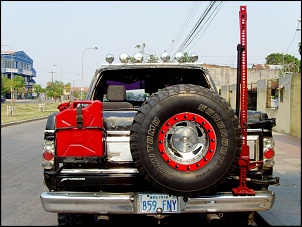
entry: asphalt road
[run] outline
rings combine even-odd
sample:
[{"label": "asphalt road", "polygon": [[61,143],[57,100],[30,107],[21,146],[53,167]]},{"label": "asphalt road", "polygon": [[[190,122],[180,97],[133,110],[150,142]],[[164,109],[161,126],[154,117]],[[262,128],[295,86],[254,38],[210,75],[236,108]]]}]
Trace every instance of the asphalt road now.
[{"label": "asphalt road", "polygon": [[276,151],[275,160],[274,175],[280,178],[280,186],[270,186],[270,190],[274,191],[276,195],[275,203],[271,210],[262,212],[258,212],[268,224],[274,226],[301,226],[301,138],[296,137],[278,133],[274,131],[273,136],[276,142],[275,147],[275,153]]},{"label": "asphalt road", "polygon": [[43,134],[46,120],[39,120],[41,121],[30,122],[18,125],[1,128],[1,226],[57,226],[56,214],[48,213],[43,210],[39,196],[43,191],[47,191],[46,187],[43,183],[43,169],[41,165],[42,161],[41,154],[42,154]]}]

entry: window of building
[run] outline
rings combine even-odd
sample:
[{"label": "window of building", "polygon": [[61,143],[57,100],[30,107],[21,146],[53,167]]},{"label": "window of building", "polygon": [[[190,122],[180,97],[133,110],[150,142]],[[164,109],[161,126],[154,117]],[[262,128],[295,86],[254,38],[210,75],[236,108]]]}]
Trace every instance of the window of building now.
[{"label": "window of building", "polygon": [[256,110],[257,106],[257,89],[256,85],[251,83],[248,87],[248,109],[251,110]]},{"label": "window of building", "polygon": [[269,108],[278,108],[279,96],[279,80],[277,79],[271,79],[267,81],[267,98],[266,107]]},{"label": "window of building", "polygon": [[282,102],[283,102],[284,92],[284,88],[281,88],[280,91],[280,96],[279,101]]},{"label": "window of building", "polygon": [[6,68],[6,61],[1,59],[1,68]]}]

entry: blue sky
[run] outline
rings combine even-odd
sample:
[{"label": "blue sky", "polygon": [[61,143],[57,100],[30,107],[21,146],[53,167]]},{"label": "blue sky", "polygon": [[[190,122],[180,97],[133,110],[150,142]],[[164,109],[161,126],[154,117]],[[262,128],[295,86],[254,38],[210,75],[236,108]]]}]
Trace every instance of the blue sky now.
[{"label": "blue sky", "polygon": [[[134,46],[146,43],[145,51],[160,56],[162,52],[172,50],[171,54],[173,54],[189,34],[209,4],[209,1],[196,2],[190,1],[38,1],[1,1],[1,45],[7,45],[15,51],[23,51],[33,59],[35,68],[37,72],[36,82],[44,87],[52,77],[50,72],[54,71],[54,80],[61,80],[61,68],[63,83],[71,82],[74,86],[82,87],[82,66],[83,66],[85,86],[89,86],[90,81],[96,69],[105,63],[105,55],[114,54],[116,63],[121,52],[125,52],[132,56],[138,51]],[[246,6],[247,14],[247,56],[248,66],[257,63],[265,63],[266,56],[272,53],[280,53],[289,54],[301,59],[297,46],[301,39],[301,31],[295,31],[302,28],[298,21],[301,17],[301,1],[228,1],[223,3],[208,27],[186,51],[190,53],[198,53],[200,62],[211,64],[237,66],[237,46],[240,42],[239,14],[240,6]],[[182,28],[193,5],[199,3],[199,5],[187,26]],[[7,47],[3,46],[1,50],[11,50]],[[98,50],[86,49],[94,47],[98,47]]]}]

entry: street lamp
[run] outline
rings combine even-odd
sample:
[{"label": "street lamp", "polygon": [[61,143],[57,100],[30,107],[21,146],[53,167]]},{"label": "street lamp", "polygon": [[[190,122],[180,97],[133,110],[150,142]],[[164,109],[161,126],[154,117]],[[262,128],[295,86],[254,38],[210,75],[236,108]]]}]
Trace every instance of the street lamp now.
[{"label": "street lamp", "polygon": [[84,72],[83,74],[84,70],[83,72],[83,66],[84,52],[89,49],[97,50],[99,48],[95,47],[93,48],[87,48],[83,51],[82,56],[82,81],[83,85],[82,83],[81,96],[81,100],[83,100],[84,85]]},{"label": "street lamp", "polygon": [[13,97],[14,99],[13,94],[12,81],[13,83],[12,79],[13,81],[13,75],[12,71],[13,67],[13,52],[11,47],[7,45],[1,45],[1,47],[4,46],[9,47],[11,51],[11,65],[10,63],[11,71],[11,84],[10,88],[11,92],[11,103],[13,103]]},{"label": "street lamp", "polygon": [[52,65],[55,66],[59,66],[61,69],[61,82],[63,82],[62,79],[62,66],[57,64]]}]

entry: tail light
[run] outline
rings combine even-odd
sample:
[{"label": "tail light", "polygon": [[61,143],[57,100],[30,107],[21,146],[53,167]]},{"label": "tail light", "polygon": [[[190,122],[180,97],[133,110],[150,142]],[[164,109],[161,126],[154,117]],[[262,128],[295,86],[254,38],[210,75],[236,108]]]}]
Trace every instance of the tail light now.
[{"label": "tail light", "polygon": [[51,152],[53,151],[45,150],[43,153],[43,158],[45,161],[49,161],[53,160],[54,156],[55,155]]},{"label": "tail light", "polygon": [[44,141],[43,154],[42,153],[43,158],[42,167],[45,169],[52,169],[54,165],[54,142],[52,141],[46,140]]},{"label": "tail light", "polygon": [[264,153],[264,158],[268,159],[272,159],[275,155],[275,153],[274,149],[270,148],[266,148],[265,147],[264,151],[263,155]]},{"label": "tail light", "polygon": [[268,167],[270,168],[274,166],[275,164],[274,158],[275,154],[274,148],[275,144],[275,142],[272,137],[267,137],[263,139],[263,159],[264,167]]}]

